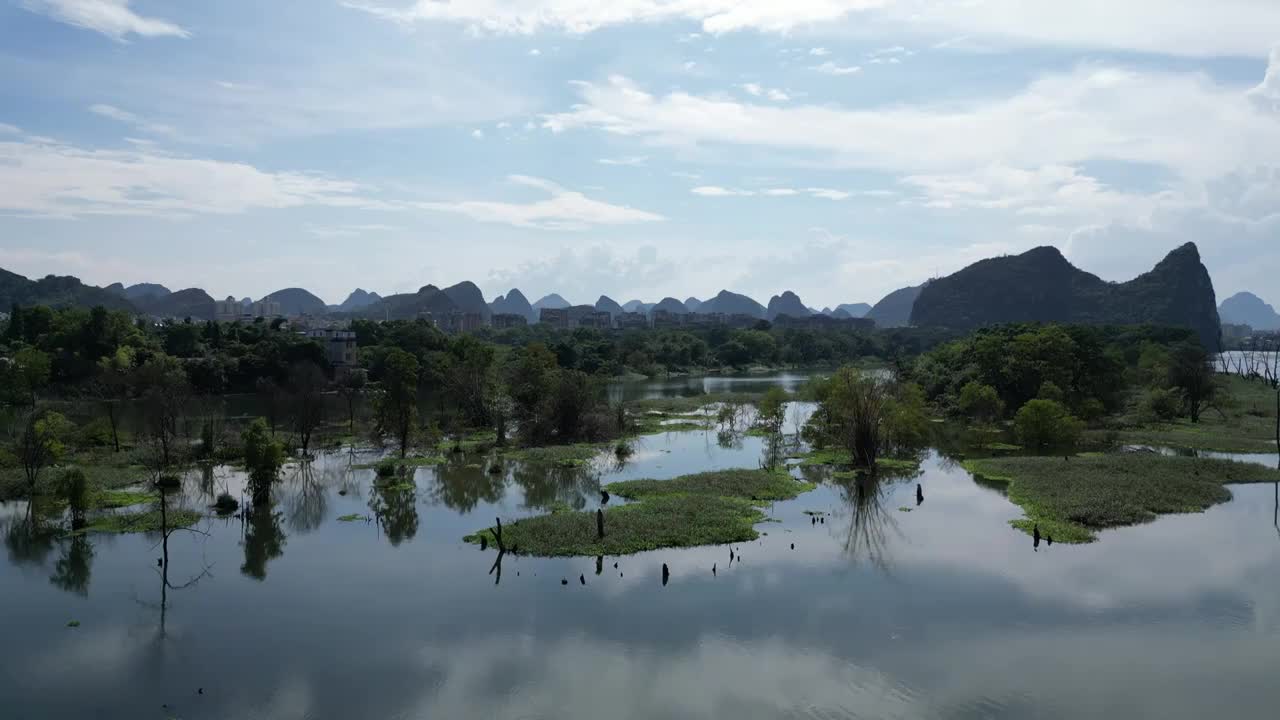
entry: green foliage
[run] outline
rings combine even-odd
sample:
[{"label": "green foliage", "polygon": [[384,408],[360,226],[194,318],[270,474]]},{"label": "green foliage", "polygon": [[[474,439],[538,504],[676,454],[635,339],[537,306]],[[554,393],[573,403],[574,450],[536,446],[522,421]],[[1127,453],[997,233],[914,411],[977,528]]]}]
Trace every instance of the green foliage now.
[{"label": "green foliage", "polygon": [[991,423],[1003,416],[1004,408],[1003,403],[995,389],[991,386],[972,379],[962,387],[958,398],[957,409],[966,417],[984,423]]},{"label": "green foliage", "polygon": [[757,425],[774,434],[780,431],[785,419],[786,405],[789,399],[787,392],[780,387],[775,386],[768,389],[756,404],[757,408]]},{"label": "green foliage", "polygon": [[71,468],[63,472],[60,480],[59,491],[61,499],[65,501],[75,517],[81,517],[90,507],[92,501],[88,479],[84,472],[78,468]]},{"label": "green foliage", "polygon": [[1181,393],[1177,390],[1170,388],[1153,388],[1145,392],[1141,398],[1140,407],[1142,413],[1145,417],[1155,421],[1168,422],[1176,418],[1181,410],[1182,402]]},{"label": "green foliage", "polygon": [[1073,447],[1083,431],[1083,423],[1069,413],[1061,403],[1047,399],[1035,399],[1026,403],[1016,414],[1014,424],[1019,438],[1023,445],[1044,450],[1066,450]]},{"label": "green foliage", "polygon": [[1184,342],[1172,348],[1169,375],[1169,384],[1181,391],[1183,398],[1183,406],[1192,423],[1199,423],[1203,407],[1214,399],[1216,390],[1210,358],[1203,348],[1196,342]]},{"label": "green foliage", "polygon": [[819,406],[802,432],[803,439],[816,449],[839,448],[845,452],[855,465],[873,467],[880,455],[909,452],[924,444],[929,432],[929,419],[922,389],[913,383],[896,383],[852,367],[843,367],[828,379],[814,384],[807,390]]},{"label": "green foliage", "polygon": [[84,528],[84,532],[95,532],[119,534],[161,532],[167,525],[168,529],[192,527],[202,518],[197,512],[185,509],[173,509],[164,514],[158,509],[149,509],[141,512],[103,515],[95,518]]},{"label": "green foliage", "polygon": [[[596,513],[561,510],[503,526],[503,541],[508,549],[518,547],[521,553],[545,556],[621,555],[668,547],[684,547],[749,541],[759,537],[753,525],[766,519],[756,505],[763,502],[793,498],[814,487],[794,480],[784,473],[761,470],[734,470],[686,476],[665,481],[642,480],[611,484],[605,487],[612,494],[637,500],[629,504],[604,509],[605,538],[597,540]],[[467,542],[478,543],[483,538],[496,547],[496,536],[491,528],[464,538]]]},{"label": "green foliage", "polygon": [[417,430],[419,362],[412,354],[398,349],[392,349],[385,358],[381,390],[375,402],[376,416],[376,426],[375,431],[379,438],[392,437],[396,444],[401,458],[406,457],[413,442]]},{"label": "green foliage", "polygon": [[1062,542],[1084,542],[1093,541],[1095,529],[1148,522],[1163,514],[1197,512],[1230,499],[1231,493],[1222,484],[1280,481],[1280,472],[1252,463],[1182,457],[1124,453],[1065,459],[1054,457],[1015,457],[967,461],[964,466],[984,481],[1006,485],[1009,499],[1021,507],[1028,517],[1014,524],[1028,533],[1037,522],[1043,532]]},{"label": "green foliage", "polygon": [[269,502],[271,489],[277,478],[284,461],[284,451],[282,445],[271,437],[268,427],[263,419],[257,418],[243,431],[241,436],[245,454],[245,462],[248,473],[249,487],[255,504],[264,504]]}]

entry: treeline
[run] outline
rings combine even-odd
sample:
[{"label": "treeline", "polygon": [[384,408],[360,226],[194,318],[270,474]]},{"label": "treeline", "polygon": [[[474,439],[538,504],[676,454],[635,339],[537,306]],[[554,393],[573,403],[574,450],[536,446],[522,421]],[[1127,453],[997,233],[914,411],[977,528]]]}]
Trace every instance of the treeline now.
[{"label": "treeline", "polygon": [[1012,324],[983,329],[923,354],[910,365],[909,377],[922,388],[927,399],[947,415],[967,418],[979,423],[993,424],[1012,418],[1022,441],[1035,446],[1069,445],[1085,425],[1119,412],[1132,411],[1145,420],[1169,420],[1182,415],[1198,422],[1202,409],[1212,400],[1215,389],[1211,359],[1191,330],[1152,327]]}]

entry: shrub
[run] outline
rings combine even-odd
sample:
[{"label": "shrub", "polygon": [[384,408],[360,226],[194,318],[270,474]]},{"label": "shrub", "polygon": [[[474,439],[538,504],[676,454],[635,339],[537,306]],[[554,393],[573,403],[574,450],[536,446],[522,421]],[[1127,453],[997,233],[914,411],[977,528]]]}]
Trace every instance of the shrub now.
[{"label": "shrub", "polygon": [[60,495],[67,501],[68,505],[74,516],[81,516],[89,508],[90,502],[89,484],[85,473],[79,468],[71,468],[62,473],[59,484]]},{"label": "shrub", "polygon": [[1073,446],[1083,430],[1081,421],[1070,414],[1059,402],[1045,399],[1034,399],[1026,403],[1015,416],[1015,427],[1019,438],[1025,446],[1046,449],[1052,448],[1065,449]]},{"label": "shrub", "polygon": [[375,471],[377,476],[382,478],[393,477],[401,471],[402,465],[396,459],[390,458],[386,458],[377,462],[375,466]]},{"label": "shrub", "polygon": [[76,435],[76,443],[83,447],[110,447],[114,445],[110,423],[104,418],[97,418],[80,427]]},{"label": "shrub", "polygon": [[1000,418],[1004,411],[1004,406],[996,390],[991,386],[975,381],[970,381],[961,390],[958,402],[958,410],[967,417],[980,422],[991,422]]},{"label": "shrub", "polygon": [[222,492],[217,497],[214,506],[217,512],[224,515],[234,513],[239,507],[238,501],[227,492]]},{"label": "shrub", "polygon": [[1177,417],[1182,407],[1182,396],[1177,390],[1170,388],[1148,390],[1142,397],[1140,407],[1143,415],[1149,418],[1166,422],[1171,421]]},{"label": "shrub", "polygon": [[242,434],[250,487],[255,504],[269,502],[271,486],[276,480],[284,459],[284,451],[280,443],[272,439],[265,421],[260,418],[254,421]]},{"label": "shrub", "polygon": [[1059,403],[1063,403],[1065,396],[1063,390],[1055,383],[1051,381],[1044,381],[1041,385],[1038,392],[1037,399],[1049,400]]}]

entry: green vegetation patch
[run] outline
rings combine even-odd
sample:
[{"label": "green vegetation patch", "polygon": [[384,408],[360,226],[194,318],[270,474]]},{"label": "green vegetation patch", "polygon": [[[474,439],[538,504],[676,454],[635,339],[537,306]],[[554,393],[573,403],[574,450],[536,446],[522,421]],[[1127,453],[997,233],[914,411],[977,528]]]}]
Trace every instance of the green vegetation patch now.
[{"label": "green vegetation patch", "polygon": [[1280,472],[1255,464],[1221,460],[1139,454],[1112,454],[1068,459],[1048,457],[1020,457],[968,460],[963,465],[982,482],[1005,486],[1009,499],[1022,508],[1027,517],[1012,522],[1014,526],[1028,533],[1038,523],[1042,533],[1052,535],[1055,541],[1077,543],[1094,541],[1097,529],[1148,522],[1163,514],[1197,512],[1232,498],[1224,484],[1280,481]]},{"label": "green vegetation patch", "polygon": [[1166,423],[1156,423],[1140,427],[1119,430],[1107,435],[1123,443],[1162,446],[1186,449],[1244,453],[1258,453],[1275,452],[1276,404],[1276,392],[1263,382],[1234,376],[1220,376],[1216,378],[1220,388],[1217,399],[1212,407],[1203,409],[1199,423],[1192,423],[1185,418]]},{"label": "green vegetation patch", "polygon": [[602,452],[603,446],[583,443],[579,444],[523,448],[506,451],[503,456],[508,459],[535,464],[568,468],[584,466]]},{"label": "green vegetation patch", "polygon": [[385,458],[376,462],[359,464],[354,466],[355,469],[376,469],[389,467],[398,469],[441,465],[448,461],[445,457],[438,455],[422,456],[408,457],[404,459],[394,458]]},{"label": "green vegetation patch", "polygon": [[368,518],[364,515],[358,514],[346,514],[348,515],[339,516],[336,520],[343,522],[353,522],[366,520]]},{"label": "green vegetation patch", "polygon": [[784,471],[738,469],[707,472],[683,476],[668,480],[637,480],[618,482],[607,485],[605,489],[612,494],[632,500],[645,500],[656,497],[679,495],[710,495],[760,501],[774,501],[791,499],[816,487],[812,484],[798,481]]},{"label": "green vegetation patch", "polygon": [[[545,556],[621,555],[669,547],[688,547],[750,541],[759,537],[753,525],[768,520],[756,505],[764,501],[789,499],[814,488],[812,484],[799,482],[782,472],[759,470],[730,470],[685,476],[665,481],[639,480],[614,483],[605,487],[610,493],[636,502],[604,509],[606,537],[597,540],[596,512],[576,512],[556,506],[551,513],[503,526],[503,537],[506,548],[518,548],[521,553]],[[483,539],[496,546],[496,538],[491,528],[463,538],[466,542],[479,543]]]},{"label": "green vegetation patch", "polygon": [[93,503],[94,508],[109,509],[123,508],[148,503],[156,498],[153,494],[142,491],[110,490],[101,490],[94,496]]},{"label": "green vegetation patch", "polygon": [[[114,533],[118,534],[160,532],[163,528],[160,511],[155,508],[140,512],[103,515],[91,521],[81,532]],[[176,509],[168,512],[168,528],[184,528],[193,526],[200,520],[201,514],[190,510]]]},{"label": "green vegetation patch", "polygon": [[[848,467],[854,465],[852,456],[845,450],[828,448],[813,451],[797,456],[801,459],[800,466],[829,466]],[[877,472],[885,474],[907,475],[919,472],[922,460],[918,457],[909,458],[881,458],[876,461]],[[856,473],[851,472],[839,473],[835,476],[851,476]]]},{"label": "green vegetation patch", "polygon": [[458,452],[468,453],[485,452],[497,445],[497,436],[495,430],[476,430],[456,438],[444,438],[439,441],[437,448],[439,452],[444,454]]},{"label": "green vegetation patch", "polygon": [[674,432],[681,432],[702,431],[710,429],[712,425],[708,419],[704,418],[695,419],[681,418],[671,418],[650,415],[644,417],[633,423],[629,430],[629,435],[650,435]]}]

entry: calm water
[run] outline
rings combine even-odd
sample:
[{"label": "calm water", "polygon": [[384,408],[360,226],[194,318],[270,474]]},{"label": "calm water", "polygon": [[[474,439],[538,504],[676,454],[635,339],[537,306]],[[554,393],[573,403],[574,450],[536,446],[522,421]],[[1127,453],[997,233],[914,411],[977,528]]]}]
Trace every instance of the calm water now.
[{"label": "calm water", "polygon": [[[1233,487],[1234,500],[1201,514],[1168,517],[1144,526],[1106,531],[1095,545],[1032,548],[1030,539],[1007,526],[1019,510],[934,452],[917,479],[868,485],[825,483],[816,491],[772,507],[760,541],[736,546],[743,560],[729,564],[728,547],[665,551],[605,560],[598,576],[594,559],[507,558],[491,575],[494,554],[460,542],[467,532],[561,502],[594,509],[600,484],[625,477],[669,477],[706,468],[758,467],[768,450],[758,437],[722,445],[714,431],[647,437],[623,468],[605,457],[588,470],[547,472],[510,463],[496,478],[465,462],[418,471],[415,491],[382,493],[371,487],[372,473],[350,467],[369,458],[339,453],[286,472],[272,517],[202,522],[206,536],[179,532],[169,540],[168,586],[157,564],[157,537],[92,535],[86,543],[20,543],[8,534],[0,571],[0,624],[8,651],[0,656],[0,703],[5,718],[891,718],[1270,717],[1280,701],[1280,544],[1273,486]],[[238,493],[240,477],[223,470],[190,476],[184,491],[192,505],[224,487]],[[375,521],[339,522],[348,513],[376,517]],[[825,523],[814,525],[805,510],[824,512]],[[915,482],[922,484],[926,501],[916,508]],[[660,584],[663,562],[672,570],[670,585]]]}]

